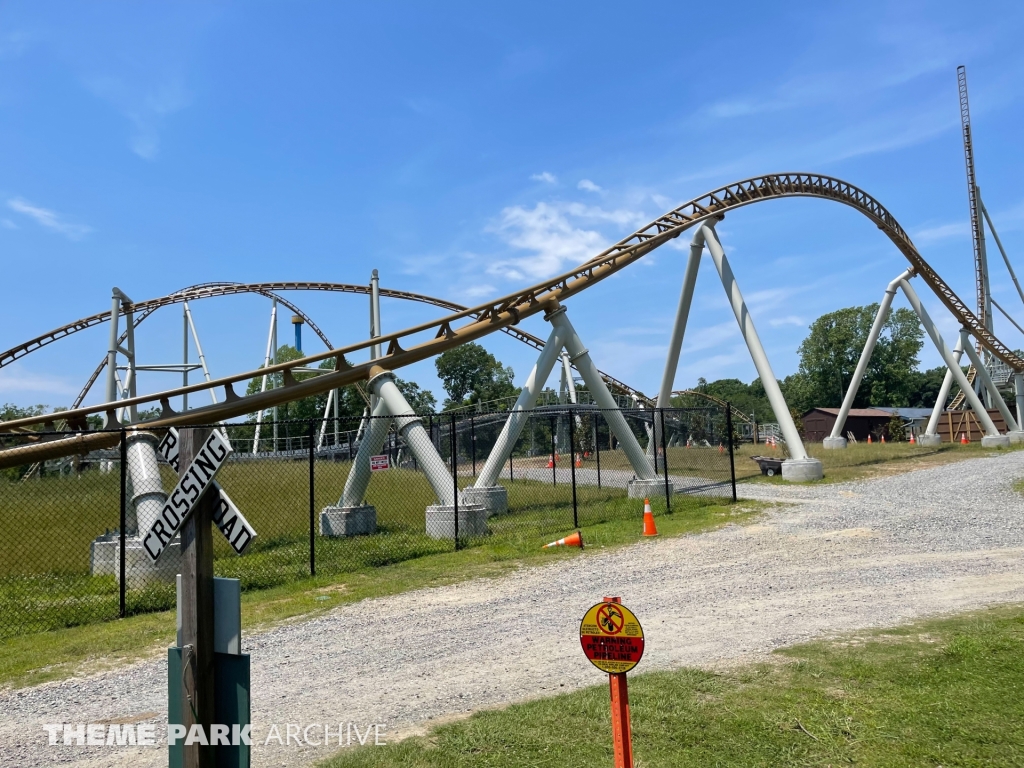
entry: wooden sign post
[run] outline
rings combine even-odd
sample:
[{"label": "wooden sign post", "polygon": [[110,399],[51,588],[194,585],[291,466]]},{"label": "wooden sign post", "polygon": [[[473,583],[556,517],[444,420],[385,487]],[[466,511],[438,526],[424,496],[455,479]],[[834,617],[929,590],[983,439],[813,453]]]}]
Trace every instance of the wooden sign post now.
[{"label": "wooden sign post", "polygon": [[[214,718],[215,695],[214,680],[214,629],[212,521],[217,505],[217,494],[205,493],[199,498],[193,511],[184,522],[181,530],[182,568],[181,611],[182,615],[183,679],[184,723],[188,730],[195,722],[201,725],[205,734],[209,734]],[[212,430],[182,428],[179,433],[181,438],[179,469],[179,477],[184,477],[195,457],[202,449]],[[214,768],[216,747],[194,743],[184,747],[184,768]]]}]

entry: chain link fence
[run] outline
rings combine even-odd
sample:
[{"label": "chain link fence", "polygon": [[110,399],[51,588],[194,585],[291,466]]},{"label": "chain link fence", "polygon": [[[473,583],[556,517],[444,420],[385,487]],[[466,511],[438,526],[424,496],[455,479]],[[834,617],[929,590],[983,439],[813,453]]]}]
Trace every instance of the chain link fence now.
[{"label": "chain link fence", "polygon": [[[656,513],[684,512],[689,504],[735,500],[734,446],[738,440],[726,407],[604,412],[583,404],[545,406],[522,414],[516,439],[508,436],[509,411],[444,413],[416,417],[226,424],[213,426],[233,447],[215,479],[227,499],[214,521],[215,574],[240,579],[243,590],[263,589],[319,575],[333,576],[493,542],[536,547],[573,529],[642,518],[644,496],[649,496]],[[0,639],[175,607],[174,579],[181,566],[179,538],[166,534],[160,540],[163,552],[154,563],[149,554],[163,509],[188,496],[188,475],[179,483],[176,430],[122,430],[118,447],[6,471],[0,479]],[[644,463],[639,473],[609,423],[621,417],[641,448]],[[0,434],[0,445],[6,446],[68,434]],[[250,541],[230,507],[239,511],[257,535]]]}]

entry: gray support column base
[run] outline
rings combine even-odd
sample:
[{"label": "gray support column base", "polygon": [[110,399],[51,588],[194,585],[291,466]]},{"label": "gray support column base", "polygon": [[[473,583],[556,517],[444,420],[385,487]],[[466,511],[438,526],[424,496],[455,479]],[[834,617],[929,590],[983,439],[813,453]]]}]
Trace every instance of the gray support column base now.
[{"label": "gray support column base", "polygon": [[1010,439],[1011,444],[1016,444],[1024,442],[1024,431],[1017,430],[1019,431],[1011,431],[1004,435]]},{"label": "gray support column base", "polygon": [[[127,587],[133,589],[140,589],[152,584],[173,582],[182,569],[182,557],[180,539],[176,539],[168,544],[157,563],[151,562],[143,547],[141,537],[126,537],[125,548],[125,568]],[[90,568],[92,576],[109,575],[118,578],[120,573],[120,548],[119,533],[103,534],[91,543]]]},{"label": "gray support column base", "polygon": [[[642,499],[654,497],[659,498],[664,498],[666,494],[666,486],[664,478],[656,479],[645,479],[635,478],[628,481],[627,486],[627,492],[628,498],[638,499]],[[670,493],[675,493],[671,480],[668,484],[668,489]]]},{"label": "gray support column base", "polygon": [[353,507],[329,506],[324,508],[320,514],[319,529],[321,535],[328,537],[348,537],[362,535],[371,535],[377,533],[377,511],[372,505],[361,505]]},{"label": "gray support column base", "polygon": [[488,517],[508,513],[508,493],[506,487],[499,485],[494,486],[478,487],[473,486],[465,488],[461,493],[460,497],[466,504],[483,506],[487,511]]},{"label": "gray support column base", "polygon": [[822,479],[824,475],[822,461],[812,458],[806,458],[804,459],[787,459],[782,462],[782,473],[783,479],[793,482],[807,482]]},{"label": "gray support column base", "polygon": [[936,447],[941,445],[942,441],[941,436],[937,434],[923,434],[916,437],[916,444],[922,447]]},{"label": "gray support column base", "polygon": [[987,435],[982,437],[981,443],[982,447],[989,448],[996,448],[1009,447],[1011,443],[1011,438],[1007,435]]},{"label": "gray support column base", "polygon": [[848,440],[843,437],[826,437],[823,441],[823,447],[830,450],[847,448]]},{"label": "gray support column base", "polygon": [[[453,505],[434,505],[426,507],[426,532],[431,538],[445,540],[453,540],[455,536],[455,509]],[[460,504],[458,510],[458,532],[460,537],[478,537],[487,535],[489,531],[487,524],[488,512],[482,505],[466,505]]]}]

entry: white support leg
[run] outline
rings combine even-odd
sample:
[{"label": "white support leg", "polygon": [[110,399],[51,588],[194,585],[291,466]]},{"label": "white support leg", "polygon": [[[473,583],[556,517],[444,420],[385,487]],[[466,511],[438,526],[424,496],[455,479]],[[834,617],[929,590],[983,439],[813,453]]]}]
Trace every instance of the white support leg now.
[{"label": "white support leg", "polygon": [[[919,436],[917,444],[923,447],[933,447],[941,444],[941,439],[937,432],[940,419],[945,409],[945,405],[948,399],[953,380],[953,371],[947,367],[945,374],[924,434]],[[954,359],[958,367],[963,353],[963,338],[959,336],[953,351]]]},{"label": "white support leg", "polygon": [[[264,364],[264,368],[269,367],[271,359],[272,348],[274,343],[276,322],[276,299],[272,304],[272,309]],[[260,434],[265,410],[261,409],[257,414],[257,418],[253,444],[253,453],[259,453]],[[260,393],[265,392],[267,388],[268,380],[268,374],[264,373],[262,377]]]},{"label": "white support leg", "polygon": [[989,394],[991,402],[995,404],[1003,419],[1007,429],[1007,435],[1012,443],[1024,442],[1024,433],[1020,429],[1017,422],[1013,418],[1010,411],[979,356],[970,343],[967,329],[961,329],[964,349],[976,370],[976,374],[982,385]]},{"label": "white support leg", "polygon": [[713,224],[703,224],[702,229],[710,252],[720,276],[745,341],[783,435],[790,458],[783,462],[783,478],[799,482],[821,479],[824,475],[821,462],[808,456],[755,328],[724,251],[718,239]]},{"label": "white support leg", "polygon": [[968,381],[952,352],[945,343],[937,328],[922,304],[916,292],[906,279],[900,283],[904,293],[921,322],[964,394],[986,434],[982,439],[982,445],[988,447],[1001,447],[1010,445],[1010,438],[999,434],[992,420]]},{"label": "white support leg", "polygon": [[[689,254],[685,269],[677,312],[669,343],[665,367],[655,407],[661,409],[669,407],[685,332],[704,246],[704,235],[702,229],[697,229],[691,241]],[[648,457],[653,461],[654,453],[661,440],[659,419],[655,418],[655,424],[652,441],[648,448]]]},{"label": "white support leg", "polygon": [[463,492],[467,501],[483,504],[493,515],[507,511],[507,489],[497,484],[498,476],[508,461],[544,385],[550,375],[563,347],[563,341],[558,328],[554,326],[512,409],[474,485]]},{"label": "white support leg", "polygon": [[564,345],[570,356],[571,361],[580,373],[609,426],[621,445],[638,479],[630,482],[628,492],[631,497],[661,495],[665,493],[663,482],[658,477],[601,377],[582,342],[567,317],[564,307],[559,307],[544,317],[559,331],[564,340]]},{"label": "white support leg", "polygon": [[362,505],[371,474],[370,465],[370,457],[379,453],[383,446],[391,425],[391,419],[386,418],[389,414],[384,402],[379,400],[372,413],[357,450],[355,459],[348,475],[343,493],[338,506],[345,508],[354,508]]},{"label": "white support leg", "polygon": [[842,436],[846,421],[882,329],[901,281],[912,276],[913,272],[908,269],[888,284],[864,347],[830,436],[824,439],[824,448],[829,449],[841,449],[847,447],[847,440]]},{"label": "white support leg", "polygon": [[1017,372],[1014,375],[1014,384],[1016,404],[1017,418],[1018,425],[1024,424],[1024,374]]}]

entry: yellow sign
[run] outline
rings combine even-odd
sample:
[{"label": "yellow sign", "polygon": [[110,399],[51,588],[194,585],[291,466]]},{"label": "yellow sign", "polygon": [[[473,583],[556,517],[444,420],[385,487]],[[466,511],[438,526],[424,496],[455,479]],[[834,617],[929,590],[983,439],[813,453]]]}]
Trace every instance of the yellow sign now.
[{"label": "yellow sign", "polygon": [[630,671],[639,663],[644,651],[644,636],[642,628],[636,616],[625,606],[612,602],[603,602],[590,607],[580,624],[580,639],[585,655],[598,668],[607,673],[624,673]]}]

